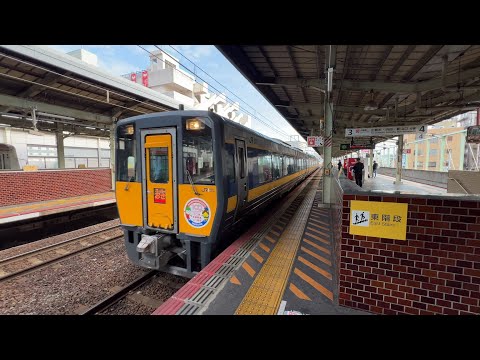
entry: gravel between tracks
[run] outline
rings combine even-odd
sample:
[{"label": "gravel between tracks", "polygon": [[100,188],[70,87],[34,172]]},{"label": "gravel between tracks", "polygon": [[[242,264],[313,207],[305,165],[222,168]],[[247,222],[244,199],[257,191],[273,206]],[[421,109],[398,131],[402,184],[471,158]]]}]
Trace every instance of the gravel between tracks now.
[{"label": "gravel between tracks", "polygon": [[54,236],[33,242],[31,243],[18,246],[0,251],[0,260],[23,253],[40,248],[46,246],[54,244],[76,237],[84,235],[112,226],[116,225],[120,225],[119,219],[116,219],[101,223],[91,226],[65,233]]}]

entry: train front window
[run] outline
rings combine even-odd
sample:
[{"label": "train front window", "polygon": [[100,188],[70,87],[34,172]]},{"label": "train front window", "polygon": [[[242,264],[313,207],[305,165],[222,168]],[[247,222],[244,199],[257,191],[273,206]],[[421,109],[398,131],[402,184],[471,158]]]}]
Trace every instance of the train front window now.
[{"label": "train front window", "polygon": [[117,129],[116,156],[116,180],[126,182],[133,181],[137,181],[136,168],[136,144],[133,124],[126,124],[128,125],[119,126]]},{"label": "train front window", "polygon": [[189,183],[190,176],[195,184],[206,184],[210,185],[215,183],[214,170],[214,157],[213,148],[212,129],[206,122],[204,118],[194,117],[196,118],[187,118],[183,120],[183,161],[184,181],[185,185]]},{"label": "train front window", "polygon": [[159,148],[153,148],[149,149],[150,167],[150,181],[154,183],[168,183],[169,181],[168,151],[168,147],[163,147]]}]

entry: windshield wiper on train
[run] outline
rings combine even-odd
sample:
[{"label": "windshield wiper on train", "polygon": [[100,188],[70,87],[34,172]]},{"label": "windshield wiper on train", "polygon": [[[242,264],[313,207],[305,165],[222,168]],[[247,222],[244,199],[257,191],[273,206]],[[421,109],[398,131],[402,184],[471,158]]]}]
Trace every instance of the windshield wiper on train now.
[{"label": "windshield wiper on train", "polygon": [[188,180],[191,185],[194,192],[197,196],[200,196],[201,194],[197,192],[197,191],[194,185],[193,180],[190,173],[188,169],[186,169],[187,176]]}]

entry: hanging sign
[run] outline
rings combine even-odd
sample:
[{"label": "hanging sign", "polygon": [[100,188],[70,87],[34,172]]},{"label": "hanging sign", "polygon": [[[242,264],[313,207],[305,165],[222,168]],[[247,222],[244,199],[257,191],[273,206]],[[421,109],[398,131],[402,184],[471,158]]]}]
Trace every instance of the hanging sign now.
[{"label": "hanging sign", "polygon": [[426,133],[427,129],[427,125],[420,125],[418,126],[394,126],[388,127],[366,128],[349,128],[345,129],[345,137],[368,137],[372,136],[395,135],[399,135],[411,133]]}]

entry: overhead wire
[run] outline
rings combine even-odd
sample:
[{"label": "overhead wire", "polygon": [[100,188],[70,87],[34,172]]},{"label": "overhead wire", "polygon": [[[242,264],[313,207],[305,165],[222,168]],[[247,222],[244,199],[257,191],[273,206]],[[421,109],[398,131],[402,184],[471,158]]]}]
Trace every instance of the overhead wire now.
[{"label": "overhead wire", "polygon": [[[288,138],[289,136],[288,134],[275,128],[276,125],[270,122],[270,125],[261,119],[260,119],[249,111],[243,107],[240,107],[241,110],[251,116],[258,121],[268,128]],[[209,87],[213,88],[219,95],[223,93],[199,75],[194,75],[199,79],[209,85]],[[165,63],[165,61],[154,54],[140,45],[136,45],[145,51],[159,60]],[[191,69],[183,65],[183,67],[189,71],[190,73],[195,74]],[[224,94],[225,98],[233,103],[235,101]],[[164,51],[155,45],[154,45],[158,50]],[[220,83],[219,83],[222,87],[227,88]],[[189,61],[194,64],[190,59]],[[209,75],[212,79],[214,78]],[[173,69],[178,71],[178,69]],[[214,80],[218,82],[215,78]]]}]

